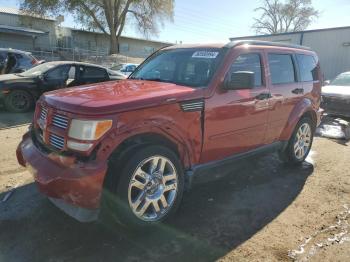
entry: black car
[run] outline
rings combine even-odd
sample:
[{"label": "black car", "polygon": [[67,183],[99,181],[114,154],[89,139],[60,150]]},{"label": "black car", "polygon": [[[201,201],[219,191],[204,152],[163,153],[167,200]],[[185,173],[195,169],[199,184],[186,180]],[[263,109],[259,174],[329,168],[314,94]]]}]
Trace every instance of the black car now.
[{"label": "black car", "polygon": [[15,112],[25,112],[33,108],[35,101],[39,98],[42,93],[62,88],[71,87],[87,84],[113,80],[118,80],[125,79],[125,76],[116,72],[97,65],[85,63],[75,62],[60,61],[58,62],[49,62],[34,67],[22,73],[14,74],[0,75],[0,103],[3,103],[8,111]]},{"label": "black car", "polygon": [[321,106],[325,111],[327,113],[331,115],[340,116],[350,118],[350,72],[345,72],[340,74],[332,81],[327,85],[322,87],[322,101]]},{"label": "black car", "polygon": [[37,59],[29,52],[8,48],[0,48],[0,75],[4,74],[15,73],[20,73],[25,71],[43,62]]}]

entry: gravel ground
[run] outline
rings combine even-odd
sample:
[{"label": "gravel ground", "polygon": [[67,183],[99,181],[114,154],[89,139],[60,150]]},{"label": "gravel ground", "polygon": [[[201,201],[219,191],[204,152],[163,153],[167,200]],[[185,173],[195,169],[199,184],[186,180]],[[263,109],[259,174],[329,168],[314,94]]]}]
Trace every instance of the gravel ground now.
[{"label": "gravel ground", "polygon": [[0,261],[212,261],[216,260],[231,261],[350,261],[350,160],[350,143],[320,138],[316,138],[308,162],[297,168],[286,167],[280,162],[275,154],[250,159],[232,167],[228,175],[219,170],[204,182],[197,184],[191,192],[185,195],[184,201],[177,215],[166,224],[153,229],[135,232],[115,224],[105,223],[96,223],[82,224],[75,221],[51,205],[46,198],[39,194],[30,175],[16,163],[15,149],[27,127],[21,126],[0,131],[1,148],[0,153],[0,200],[4,198],[13,188],[17,187],[5,203],[0,201]]}]

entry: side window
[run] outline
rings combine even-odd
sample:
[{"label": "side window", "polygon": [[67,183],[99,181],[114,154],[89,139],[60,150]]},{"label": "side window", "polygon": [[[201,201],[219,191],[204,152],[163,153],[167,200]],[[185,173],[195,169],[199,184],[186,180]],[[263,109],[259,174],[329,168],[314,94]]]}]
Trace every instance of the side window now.
[{"label": "side window", "polygon": [[288,54],[269,54],[268,57],[272,84],[282,84],[291,83],[295,82],[295,73],[293,61],[292,56]]},{"label": "side window", "polygon": [[246,71],[254,73],[255,85],[257,87],[262,85],[262,76],[261,59],[259,54],[255,53],[252,53],[248,54],[243,54],[238,57],[237,58],[231,66],[229,73],[231,77],[232,73],[233,73],[241,71]]},{"label": "side window", "polygon": [[103,79],[107,77],[107,74],[105,69],[96,67],[90,67],[88,66],[83,68],[81,75],[81,78],[88,79],[94,78]]},{"label": "side window", "polygon": [[317,65],[315,60],[312,56],[308,55],[303,55],[300,54],[296,55],[300,71],[300,75],[301,81],[312,81],[317,80]]},{"label": "side window", "polygon": [[68,72],[70,68],[70,66],[60,66],[56,68],[49,71],[46,75],[46,79],[49,80],[67,80],[68,78]]}]

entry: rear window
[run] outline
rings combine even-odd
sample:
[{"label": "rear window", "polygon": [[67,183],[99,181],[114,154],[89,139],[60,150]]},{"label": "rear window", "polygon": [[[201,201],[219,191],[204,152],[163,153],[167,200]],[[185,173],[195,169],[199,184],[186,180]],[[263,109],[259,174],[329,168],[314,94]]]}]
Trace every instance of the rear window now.
[{"label": "rear window", "polygon": [[295,73],[293,61],[292,56],[288,54],[269,54],[268,57],[272,84],[283,84],[295,82]]},{"label": "rear window", "polygon": [[299,67],[300,73],[300,77],[301,81],[312,81],[317,80],[317,65],[315,60],[312,56],[308,55],[305,55],[299,54],[297,55],[296,55]]},{"label": "rear window", "polygon": [[86,79],[87,78],[102,78],[106,77],[106,71],[104,69],[95,67],[85,67],[82,72],[81,77]]}]

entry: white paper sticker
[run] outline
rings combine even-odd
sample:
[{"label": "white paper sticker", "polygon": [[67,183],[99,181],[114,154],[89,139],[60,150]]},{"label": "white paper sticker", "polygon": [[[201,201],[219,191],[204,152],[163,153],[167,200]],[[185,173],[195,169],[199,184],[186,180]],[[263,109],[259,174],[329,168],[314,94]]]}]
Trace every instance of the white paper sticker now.
[{"label": "white paper sticker", "polygon": [[220,52],[204,51],[196,51],[192,56],[192,58],[205,58],[212,59],[216,58],[219,53]]}]

